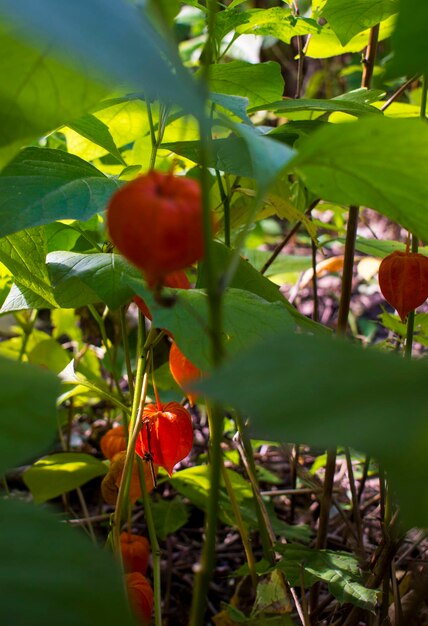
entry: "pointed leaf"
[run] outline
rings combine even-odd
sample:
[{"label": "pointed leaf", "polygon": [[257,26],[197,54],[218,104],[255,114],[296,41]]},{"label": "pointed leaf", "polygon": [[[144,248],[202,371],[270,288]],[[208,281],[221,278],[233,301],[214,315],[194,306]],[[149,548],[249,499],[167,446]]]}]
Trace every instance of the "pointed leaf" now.
[{"label": "pointed leaf", "polygon": [[322,16],[325,17],[343,45],[345,45],[357,34],[379,23],[392,15],[398,11],[398,0],[327,0],[322,12]]},{"label": "pointed leaf", "polygon": [[428,195],[428,181],[425,164],[428,159],[428,125],[420,120],[395,120],[373,116],[353,123],[327,126],[301,141],[299,155],[294,162],[295,168],[311,191],[323,199],[345,204],[362,205],[375,209],[399,223],[423,240],[428,240],[428,214],[425,200]]},{"label": "pointed leaf", "polygon": [[43,148],[26,148],[5,168],[0,176],[0,237],[31,227],[43,225],[61,219],[79,219],[85,221],[98,212],[104,210],[111,195],[118,187],[118,182],[108,178],[93,166],[79,158],[62,151]]}]

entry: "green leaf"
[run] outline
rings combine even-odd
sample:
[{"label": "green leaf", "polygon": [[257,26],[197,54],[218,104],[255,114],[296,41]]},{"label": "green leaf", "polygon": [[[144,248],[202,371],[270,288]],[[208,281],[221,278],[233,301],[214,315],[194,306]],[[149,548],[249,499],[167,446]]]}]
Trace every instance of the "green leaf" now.
[{"label": "green leaf", "polygon": [[[176,490],[191,501],[194,505],[202,510],[206,509],[210,487],[210,472],[207,465],[193,467],[174,473],[170,480]],[[257,528],[257,517],[255,512],[251,487],[244,478],[231,469],[227,470],[237,502],[239,503],[243,520],[253,528]],[[226,524],[235,526],[236,523],[230,499],[223,483],[220,489],[218,512],[220,520]]]},{"label": "green leaf", "polygon": [[259,110],[266,110],[273,111],[278,114],[286,117],[288,113],[299,111],[320,111],[326,113],[330,113],[338,111],[346,113],[358,117],[373,114],[382,115],[381,111],[375,107],[352,100],[348,101],[341,99],[324,100],[320,99],[288,99],[257,106],[250,109],[250,113]]},{"label": "green leaf", "polygon": [[62,151],[43,148],[26,148],[5,168],[0,176],[0,237],[31,227],[43,225],[61,219],[77,219],[85,221],[98,212],[104,210],[111,195],[118,187],[118,182],[108,178],[93,166],[79,158]]},{"label": "green leaf", "polygon": [[59,382],[53,374],[34,366],[15,362],[4,358],[0,358],[0,378],[2,382],[0,389],[0,402],[2,409],[0,413],[0,428],[2,435],[0,441],[0,474],[7,470],[28,460],[30,456],[38,453],[51,443],[55,436],[57,427],[55,402],[59,392]]},{"label": "green leaf", "polygon": [[58,374],[69,364],[73,357],[73,355],[62,347],[55,339],[49,337],[44,340],[40,341],[29,351],[27,351],[27,358],[30,363],[49,370],[56,374]]},{"label": "green leaf", "polygon": [[[313,332],[329,334],[330,331],[323,326],[314,322],[297,311],[280,292],[279,287],[264,276],[244,258],[240,258],[238,265],[230,286],[237,289],[246,290],[259,296],[269,302],[278,302],[282,303],[293,317],[295,322],[303,329]],[[228,266],[234,251],[223,244],[219,242],[213,242],[213,257],[216,270],[220,273],[225,271]],[[196,287],[206,287],[205,280],[205,268],[202,262],[200,269],[200,273]],[[270,255],[267,251],[264,257],[263,251],[251,251],[250,256],[250,261],[254,259],[260,253],[264,260],[260,264],[260,268]],[[291,261],[299,263],[299,268],[306,269],[311,267],[312,261],[305,262],[304,267],[301,266],[301,257],[294,256]],[[294,266],[288,266],[289,271],[296,271]],[[282,269],[281,265],[278,269]]]},{"label": "green leaf", "polygon": [[0,310],[0,313],[32,309],[48,308],[52,309],[58,306],[66,308],[77,308],[101,301],[97,295],[76,277],[72,276],[69,279],[60,281],[54,288],[54,303],[46,301],[31,289],[21,285],[13,284],[9,293]]},{"label": "green leaf", "polygon": [[[176,290],[179,295],[173,308],[165,308],[156,303],[151,293],[147,290],[143,281],[126,275],[123,279],[144,299],[152,314],[154,326],[169,330],[173,335],[179,347],[196,366],[205,371],[210,369],[210,340],[208,332],[208,304],[205,291],[197,289],[187,290]],[[295,329],[294,320],[281,302],[269,302],[249,292],[237,289],[227,289],[224,296],[223,331],[224,348],[228,354],[232,354],[262,338],[286,328],[291,332]]]},{"label": "green leaf", "polygon": [[327,0],[322,12],[322,16],[326,18],[335,33],[338,37],[342,45],[346,45],[355,35],[383,21],[398,11],[398,0]]},{"label": "green leaf", "polygon": [[131,616],[125,595],[121,573],[111,554],[106,550],[101,550],[93,546],[81,532],[70,528],[55,519],[53,515],[34,506],[10,500],[2,500],[0,504],[0,549],[2,556],[0,567],[0,586],[2,590],[2,601],[0,605],[0,620],[2,624],[16,624],[22,626],[47,626],[59,623],[63,626],[102,626],[109,624],[120,624],[124,626],[135,626],[136,622]]},{"label": "green leaf", "polygon": [[283,555],[277,566],[286,573],[289,584],[293,586],[300,586],[301,580],[301,568],[304,568],[305,587],[309,589],[317,580],[327,583],[329,591],[342,603],[351,603],[361,608],[373,611],[377,600],[377,589],[368,589],[364,586],[357,558],[351,554],[339,551],[323,550],[314,550],[308,547],[296,544],[277,544],[278,551]]},{"label": "green leaf", "polygon": [[[254,178],[258,185],[258,194],[262,196],[291,159],[295,153],[293,149],[288,146],[261,134],[257,129],[241,124],[233,127],[240,136],[214,140],[210,145],[210,153],[208,161],[208,166],[222,171],[240,176]],[[201,155],[199,140],[178,142],[161,144],[161,148],[168,149],[199,164]]]},{"label": "green leaf", "polygon": [[245,17],[245,22],[236,25],[236,30],[237,34],[248,34],[273,37],[285,43],[289,43],[293,37],[302,35],[315,34],[319,32],[319,27],[315,20],[294,15],[291,9],[287,7],[274,7],[266,9],[254,9],[240,14]]},{"label": "green leaf", "polygon": [[404,75],[416,73],[426,73],[428,70],[428,48],[426,44],[426,31],[428,20],[428,5],[424,2],[417,0],[400,0],[400,9],[395,30],[392,39],[392,43],[395,54],[388,72],[397,75]]},{"label": "green leaf", "polygon": [[22,474],[24,481],[34,497],[34,501],[39,504],[75,489],[92,479],[106,474],[108,470],[106,464],[90,455],[82,453],[67,452],[49,455],[39,460]]},{"label": "green leaf", "polygon": [[201,90],[181,63],[176,46],[169,40],[163,39],[148,19],[146,11],[125,0],[75,0],[71,3],[67,0],[38,0],[37,5],[31,0],[22,0],[19,4],[12,0],[0,0],[0,15],[3,21],[16,23],[21,30],[20,35],[23,39],[37,41],[41,49],[48,47],[57,55],[65,58],[79,68],[87,68],[111,84],[131,84],[137,89],[143,89],[147,97],[160,99],[165,102],[177,104],[199,117],[203,117],[203,98]]},{"label": "green leaf", "polygon": [[284,88],[284,82],[281,73],[281,68],[279,64],[275,62],[268,62],[256,64],[252,64],[242,61],[232,61],[226,64],[217,64],[209,67],[209,87],[212,92],[249,98],[249,106],[255,107],[262,104],[278,100],[282,97]]},{"label": "green leaf", "polygon": [[[306,56],[313,58],[328,58],[351,52],[358,52],[367,46],[370,34],[370,29],[364,31],[358,34],[354,37],[343,47],[341,43],[329,24],[325,24],[322,28],[320,33],[312,35],[307,45]],[[378,40],[382,41],[390,37],[393,31],[396,16],[392,16],[380,23],[380,27]]]},{"label": "green leaf", "polygon": [[123,283],[121,278],[123,273],[139,278],[142,274],[138,270],[131,266],[119,255],[108,253],[82,254],[64,251],[59,251],[48,254],[46,261],[52,279],[52,283],[57,290],[71,279],[78,279],[92,291],[111,309],[116,309],[132,298],[133,293],[132,289]]},{"label": "green leaf", "polygon": [[102,147],[114,157],[121,164],[126,165],[126,164],[113,139],[107,126],[103,122],[93,115],[88,114],[67,125],[70,128],[92,142]]},{"label": "green leaf", "polygon": [[393,120],[376,116],[362,119],[357,122],[330,126],[320,130],[301,141],[299,154],[294,163],[296,170],[312,192],[323,199],[345,204],[362,205],[375,209],[414,233],[423,240],[428,240],[428,216],[425,199],[428,195],[428,180],[425,169],[425,163],[428,159],[428,125],[420,120]]},{"label": "green leaf", "polygon": [[410,525],[425,526],[428,522],[428,496],[423,486],[428,482],[428,466],[426,452],[425,382],[428,375],[428,363],[424,361],[408,361],[397,356],[370,349],[365,350],[338,339],[282,333],[275,337],[242,352],[209,379],[194,386],[210,397],[233,406],[252,417],[252,429],[256,437],[310,444],[320,446],[346,445],[365,452],[382,462],[390,478],[393,492],[397,494],[404,518]]},{"label": "green leaf", "polygon": [[56,304],[48,272],[46,267],[45,260],[47,249],[45,236],[43,228],[30,228],[0,239],[0,261],[12,272],[15,282],[21,287],[29,290],[44,302],[55,307]]},{"label": "green leaf", "polygon": [[190,514],[189,507],[184,504],[183,500],[178,497],[171,500],[159,500],[151,503],[151,508],[157,536],[163,541],[167,538],[168,535],[181,528],[187,521]]},{"label": "green leaf", "polygon": [[248,98],[239,96],[221,94],[212,92],[210,95],[210,100],[215,104],[220,106],[234,114],[238,118],[246,123],[250,124],[252,123],[250,119],[247,114],[247,108],[249,104]]},{"label": "green leaf", "polygon": [[0,28],[0,44],[2,52],[0,63],[1,92],[0,97],[0,113],[2,121],[2,131],[0,137],[0,163],[4,163],[23,145],[75,118],[79,117],[97,103],[106,94],[106,89],[88,77],[86,72],[79,73],[53,57],[49,49],[39,50],[32,47],[25,38],[20,38],[17,30],[4,26],[4,20]]}]

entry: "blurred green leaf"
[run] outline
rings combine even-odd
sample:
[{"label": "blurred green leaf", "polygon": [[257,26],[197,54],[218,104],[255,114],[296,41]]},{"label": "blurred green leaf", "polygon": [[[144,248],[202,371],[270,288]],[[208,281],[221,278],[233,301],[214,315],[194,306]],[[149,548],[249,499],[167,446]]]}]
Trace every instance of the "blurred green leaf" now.
[{"label": "blurred green leaf", "polygon": [[42,458],[24,472],[23,477],[25,483],[32,493],[35,502],[39,504],[77,488],[94,478],[107,474],[108,469],[105,463],[88,454],[69,452],[64,452],[50,455]]},{"label": "blurred green leaf", "polygon": [[427,437],[425,403],[425,384],[428,374],[428,363],[424,361],[407,361],[398,356],[369,349],[362,349],[342,340],[317,336],[281,334],[243,351],[209,379],[194,386],[213,399],[229,404],[252,417],[251,428],[256,436],[320,446],[347,445],[367,453],[382,462],[391,481],[392,492],[397,494],[405,522],[417,526],[426,526],[428,518],[428,497],[424,486],[428,480],[428,464],[426,455]]},{"label": "blurred green leaf", "polygon": [[199,117],[203,117],[203,101],[202,90],[181,63],[175,43],[162,37],[149,20],[146,11],[135,4],[124,0],[40,0],[36,3],[31,0],[22,0],[18,3],[13,0],[0,0],[0,15],[4,23],[13,22],[20,31],[20,40],[33,41],[42,49],[49,47],[53,54],[65,59],[80,70],[90,71],[110,84],[128,84],[137,89],[143,88],[148,98],[160,98],[164,102],[177,104]]},{"label": "blurred green leaf", "polygon": [[27,356],[29,363],[30,363],[49,370],[56,374],[60,373],[70,362],[74,356],[62,347],[56,340],[48,336],[46,339],[38,342],[31,350],[27,350]]},{"label": "blurred green leaf", "polygon": [[4,164],[21,146],[83,114],[96,104],[106,93],[106,88],[89,77],[85,71],[79,72],[70,68],[67,64],[55,59],[48,47],[37,49],[15,29],[11,28],[2,20],[0,28],[0,44],[2,52],[0,63],[0,113],[2,121],[2,130],[0,134],[0,163]]},{"label": "blurred green leaf", "polygon": [[15,362],[4,358],[0,358],[0,378],[2,382],[0,389],[0,402],[2,409],[0,413],[0,428],[2,435],[0,441],[0,473],[28,460],[28,458],[40,452],[53,441],[57,430],[55,402],[59,392],[59,382],[53,374],[34,366]]},{"label": "blurred green leaf", "polygon": [[124,589],[121,573],[111,554],[106,550],[96,549],[78,530],[73,530],[55,519],[53,515],[34,506],[4,499],[0,504],[0,549],[2,556],[0,567],[0,586],[2,590],[2,601],[0,605],[0,620],[2,624],[15,624],[21,626],[46,626],[59,623],[63,626],[103,626],[109,623],[124,626],[135,626],[136,622],[131,616]]},{"label": "blurred green leaf", "polygon": [[422,2],[418,0],[400,0],[400,9],[395,30],[392,39],[392,43],[394,51],[394,56],[388,73],[392,73],[396,75],[409,75],[415,73],[426,73],[428,70],[428,48],[426,44],[426,33],[428,21],[428,6],[426,2]]}]

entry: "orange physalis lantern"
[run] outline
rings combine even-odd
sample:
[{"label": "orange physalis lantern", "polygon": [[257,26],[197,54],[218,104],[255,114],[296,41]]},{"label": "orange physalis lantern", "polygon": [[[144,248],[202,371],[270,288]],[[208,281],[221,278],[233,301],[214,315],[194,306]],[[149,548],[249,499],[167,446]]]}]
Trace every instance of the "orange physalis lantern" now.
[{"label": "orange physalis lantern", "polygon": [[106,458],[110,460],[117,454],[127,449],[127,441],[124,428],[123,426],[117,426],[107,431],[100,441],[100,447],[102,452]]},{"label": "orange physalis lantern", "polygon": [[385,298],[397,311],[403,322],[410,312],[422,304],[428,298],[428,258],[421,254],[407,252],[395,251],[384,258],[379,267],[379,284],[381,292]]},{"label": "orange physalis lantern", "polygon": [[194,365],[179,349],[175,341],[173,342],[170,349],[169,358],[169,363],[171,374],[178,385],[184,389],[191,405],[195,404],[198,397],[198,393],[188,393],[186,390],[186,385],[192,381],[202,377],[203,374],[201,370]]},{"label": "orange physalis lantern", "polygon": [[150,404],[145,407],[142,418],[143,425],[137,440],[135,451],[137,455],[146,460],[151,460],[155,464],[165,468],[169,475],[171,475],[173,467],[190,453],[193,443],[193,433],[191,415],[183,406],[176,402],[171,402],[166,404]]},{"label": "orange physalis lantern", "polygon": [[122,532],[120,535],[120,545],[125,572],[139,572],[144,574],[146,573],[150,552],[150,544],[146,537],[126,532]]},{"label": "orange physalis lantern", "polygon": [[149,582],[145,576],[139,572],[134,572],[126,574],[126,582],[130,603],[136,615],[143,624],[148,624],[151,619],[153,608],[153,590]]},{"label": "orange physalis lantern", "polygon": [[203,257],[204,251],[202,199],[199,181],[189,178],[153,170],[127,183],[114,193],[107,208],[107,226],[112,241],[125,258],[142,270],[150,287],[156,289],[163,285],[168,274],[184,269]]}]

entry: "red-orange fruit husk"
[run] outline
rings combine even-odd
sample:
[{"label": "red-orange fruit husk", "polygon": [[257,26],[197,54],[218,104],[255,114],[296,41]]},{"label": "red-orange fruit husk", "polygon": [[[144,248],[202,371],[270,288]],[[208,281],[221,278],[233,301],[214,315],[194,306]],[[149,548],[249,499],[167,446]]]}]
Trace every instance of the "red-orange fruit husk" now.
[{"label": "red-orange fruit husk", "polygon": [[155,464],[165,468],[170,476],[175,465],[190,453],[193,443],[193,432],[191,416],[189,412],[177,402],[169,403],[156,405],[150,404],[145,407],[142,418],[143,424],[135,448],[136,454],[143,458],[149,454]]},{"label": "red-orange fruit husk", "polygon": [[203,377],[203,372],[190,361],[187,358],[179,349],[175,341],[173,342],[170,349],[169,358],[169,364],[171,373],[174,379],[180,387],[182,387],[186,394],[191,405],[195,404],[199,394],[186,391],[186,386],[191,382]]},{"label": "red-orange fruit husk", "polygon": [[200,184],[195,180],[181,176],[151,171],[122,186],[111,198],[107,208],[107,225],[111,240],[125,258],[142,270],[150,287],[155,288],[163,284],[167,275],[178,270],[185,269],[203,257],[204,253],[203,226],[203,215]]},{"label": "red-orange fruit husk", "polygon": [[408,313],[420,306],[428,298],[428,258],[421,254],[396,251],[384,258],[379,267],[379,284],[381,292],[385,298],[397,311],[402,321],[407,317]]},{"label": "red-orange fruit husk", "polygon": [[[190,289],[190,283],[184,271],[179,271],[166,275],[164,282],[164,286],[172,288],[183,289]],[[152,316],[150,311],[147,305],[143,299],[139,296],[135,296],[133,299],[134,301],[145,316],[152,322]]]},{"label": "red-orange fruit husk", "polygon": [[126,582],[130,604],[134,611],[134,612],[143,624],[148,624],[151,620],[153,608],[153,590],[149,582],[145,576],[139,572],[134,572],[126,574]]},{"label": "red-orange fruit husk", "polygon": [[150,544],[146,537],[126,532],[122,532],[120,535],[120,543],[123,562],[125,572],[138,572],[145,574],[147,569],[150,552]]},{"label": "red-orange fruit husk", "polygon": [[100,441],[100,447],[103,454],[107,459],[111,460],[115,455],[124,450],[126,450],[127,445],[127,441],[124,428],[123,426],[117,426],[107,431]]},{"label": "red-orange fruit husk", "polygon": [[[126,451],[122,451],[115,455],[111,461],[110,467],[108,473],[104,478],[101,484],[101,490],[104,500],[108,503],[114,505],[116,502],[122,476],[126,455]],[[134,460],[129,491],[129,500],[133,504],[138,498],[142,496],[139,478],[137,462]],[[152,472],[149,464],[144,464],[144,475],[146,484],[146,488],[148,492],[152,491],[154,487]],[[156,476],[158,469],[157,466],[152,467]]]}]

